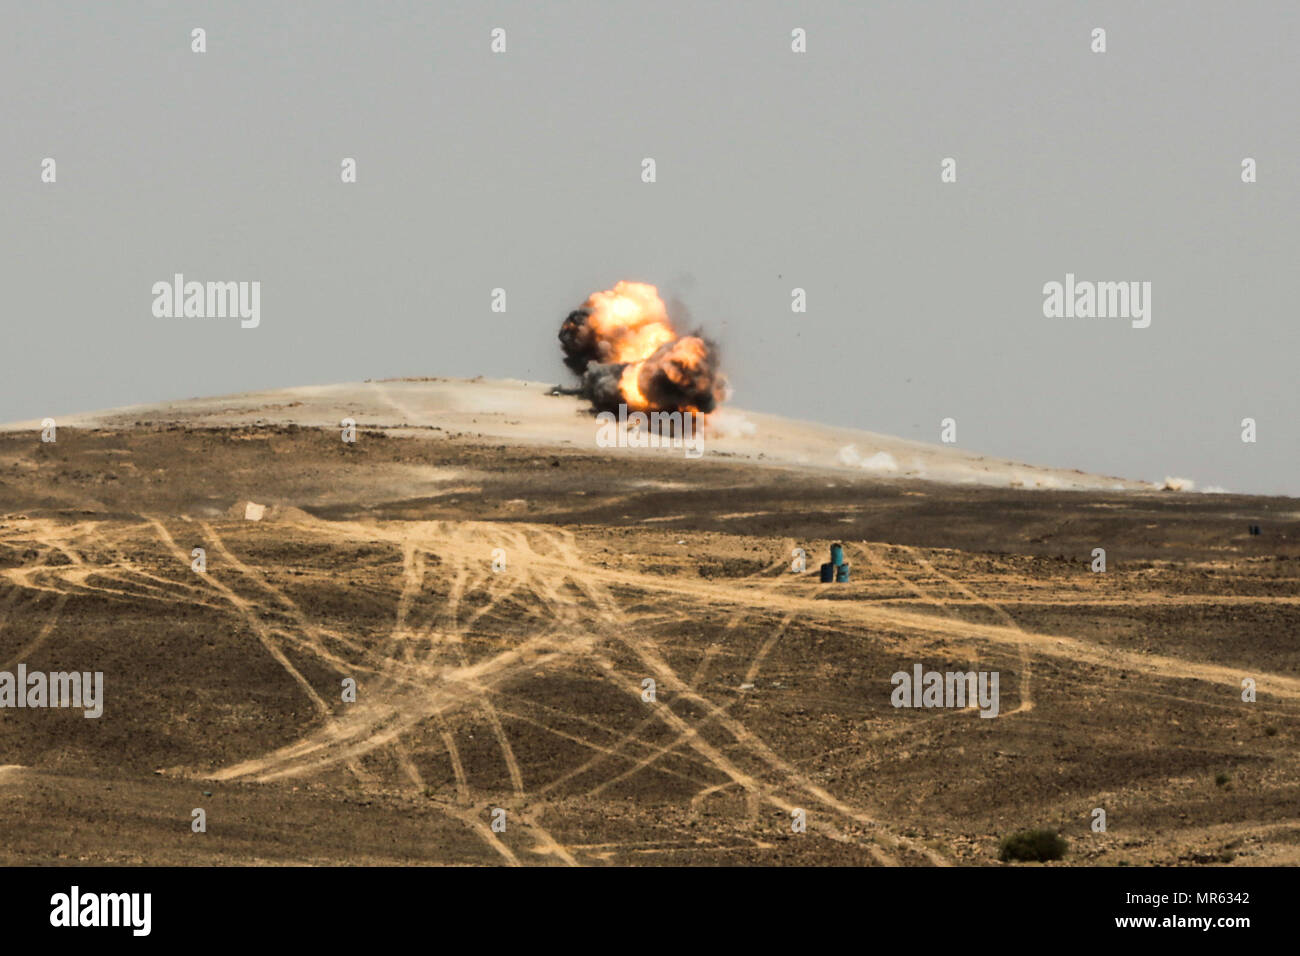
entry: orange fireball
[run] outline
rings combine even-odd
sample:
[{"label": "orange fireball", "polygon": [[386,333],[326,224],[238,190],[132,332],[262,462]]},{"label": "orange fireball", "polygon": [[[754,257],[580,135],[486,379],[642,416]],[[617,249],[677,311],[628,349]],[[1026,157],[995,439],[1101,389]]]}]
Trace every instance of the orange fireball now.
[{"label": "orange fireball", "polygon": [[711,412],[723,397],[726,382],[717,371],[717,356],[710,342],[696,335],[679,336],[654,285],[620,280],[612,289],[591,294],[582,307],[569,314],[559,334],[568,367],[584,377],[583,390],[598,408],[612,408],[621,403],[636,411],[679,411],[700,414]]},{"label": "orange fireball", "polygon": [[661,346],[674,340],[677,336],[655,286],[642,283],[620,281],[609,291],[593,293],[583,307],[589,311],[588,322],[598,338],[606,347],[604,361],[623,363],[640,361],[648,357]]}]

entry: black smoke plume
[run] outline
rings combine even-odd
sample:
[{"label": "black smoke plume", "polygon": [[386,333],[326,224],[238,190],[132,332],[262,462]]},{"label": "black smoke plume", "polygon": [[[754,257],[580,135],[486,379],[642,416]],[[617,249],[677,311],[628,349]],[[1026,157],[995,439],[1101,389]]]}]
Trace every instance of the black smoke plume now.
[{"label": "black smoke plume", "polygon": [[[563,322],[559,335],[566,366],[581,378],[579,393],[590,400],[597,411],[614,411],[624,402],[633,410],[692,411],[708,414],[717,408],[725,394],[726,383],[718,368],[718,351],[715,343],[697,334],[679,338],[660,346],[640,362],[609,362],[612,351],[611,342],[602,339],[590,321],[590,310],[583,308],[572,311]],[[635,376],[636,392],[628,394],[625,388],[625,373],[629,366],[636,366]]]}]

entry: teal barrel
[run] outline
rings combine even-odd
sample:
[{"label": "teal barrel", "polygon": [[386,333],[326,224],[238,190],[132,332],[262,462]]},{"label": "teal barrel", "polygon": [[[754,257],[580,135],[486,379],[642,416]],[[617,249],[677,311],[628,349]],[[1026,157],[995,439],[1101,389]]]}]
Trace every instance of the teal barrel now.
[{"label": "teal barrel", "polygon": [[831,546],[831,564],[837,567],[844,564],[844,553],[842,544],[836,543]]},{"label": "teal barrel", "polygon": [[820,569],[820,579],[822,583],[830,583],[834,582],[835,566],[829,563],[823,563]]},{"label": "teal barrel", "polygon": [[846,563],[842,563],[835,568],[836,574],[836,581],[840,583],[847,583],[850,579],[850,565]]}]

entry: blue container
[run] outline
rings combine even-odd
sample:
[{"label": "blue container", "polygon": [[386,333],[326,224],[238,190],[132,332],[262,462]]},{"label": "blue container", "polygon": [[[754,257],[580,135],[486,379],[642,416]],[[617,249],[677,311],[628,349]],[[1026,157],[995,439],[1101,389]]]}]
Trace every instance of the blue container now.
[{"label": "blue container", "polygon": [[836,581],[840,583],[845,583],[849,582],[850,576],[850,565],[846,563],[842,563],[835,568],[836,574]]},{"label": "blue container", "polygon": [[831,564],[837,567],[844,564],[844,557],[843,546],[839,543],[831,545]]},{"label": "blue container", "polygon": [[834,565],[827,563],[823,563],[820,568],[820,579],[822,583],[831,583],[834,581],[835,569]]}]

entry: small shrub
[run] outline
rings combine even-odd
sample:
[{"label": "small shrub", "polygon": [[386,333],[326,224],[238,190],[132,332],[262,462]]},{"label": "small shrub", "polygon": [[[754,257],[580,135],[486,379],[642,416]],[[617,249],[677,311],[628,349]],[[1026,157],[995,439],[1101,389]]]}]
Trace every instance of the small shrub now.
[{"label": "small shrub", "polygon": [[1013,861],[1039,861],[1058,860],[1064,857],[1067,847],[1067,841],[1054,831],[1048,829],[1023,830],[1004,837],[1000,844],[999,859],[1004,862]]},{"label": "small shrub", "polygon": [[1215,777],[1215,784],[1221,787],[1227,785],[1230,779],[1229,775],[1225,772],[1218,772]]}]

